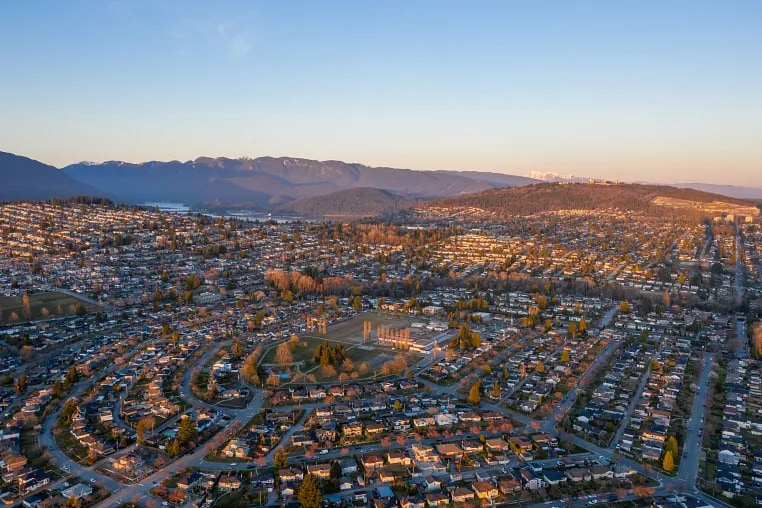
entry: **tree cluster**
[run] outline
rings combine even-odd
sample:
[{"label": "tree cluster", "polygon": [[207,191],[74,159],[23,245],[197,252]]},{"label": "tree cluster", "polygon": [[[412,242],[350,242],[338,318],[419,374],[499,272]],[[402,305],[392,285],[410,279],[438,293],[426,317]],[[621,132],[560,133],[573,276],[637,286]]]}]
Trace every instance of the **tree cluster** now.
[{"label": "tree cluster", "polygon": [[481,346],[481,336],[476,332],[472,331],[468,325],[464,324],[459,327],[458,334],[450,343],[448,348],[455,349],[473,350]]},{"label": "tree cluster", "polygon": [[319,344],[313,356],[313,361],[323,367],[331,366],[338,370],[344,361],[348,359],[347,353],[343,344],[338,344],[334,346],[330,346],[326,342]]}]

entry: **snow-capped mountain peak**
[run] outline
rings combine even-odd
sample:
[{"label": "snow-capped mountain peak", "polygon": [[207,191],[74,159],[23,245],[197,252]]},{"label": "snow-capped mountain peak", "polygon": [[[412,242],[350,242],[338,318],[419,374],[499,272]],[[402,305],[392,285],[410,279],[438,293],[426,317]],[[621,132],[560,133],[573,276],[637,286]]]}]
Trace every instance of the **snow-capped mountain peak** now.
[{"label": "snow-capped mountain peak", "polygon": [[589,180],[589,178],[572,174],[567,174],[565,175],[553,172],[531,171],[525,175],[527,177],[548,182],[585,182]]}]

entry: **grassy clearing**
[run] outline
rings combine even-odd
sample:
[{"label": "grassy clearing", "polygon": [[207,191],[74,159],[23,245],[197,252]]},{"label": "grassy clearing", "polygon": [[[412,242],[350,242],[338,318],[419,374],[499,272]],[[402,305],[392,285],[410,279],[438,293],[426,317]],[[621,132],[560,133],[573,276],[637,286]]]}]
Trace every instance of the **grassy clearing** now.
[{"label": "grassy clearing", "polygon": [[422,322],[427,320],[423,318],[401,314],[371,313],[366,313],[342,322],[334,324],[328,327],[328,331],[327,338],[343,342],[354,343],[362,343],[363,333],[363,323],[366,321],[372,322],[374,335],[376,330],[379,325],[386,326],[392,328],[403,328],[408,327],[415,322]]},{"label": "grassy clearing", "polygon": [[[64,293],[54,292],[47,292],[45,293],[29,294],[29,301],[32,321],[49,318],[69,316],[76,314],[76,307],[78,303],[82,303],[88,313],[100,311],[101,307]],[[11,317],[14,312],[20,322],[28,320],[24,317],[24,310],[22,302],[22,296],[16,297],[0,297],[0,322],[8,323],[12,321]]]},{"label": "grassy clearing", "polygon": [[[313,361],[314,353],[319,345],[325,343],[329,345],[343,344],[348,357],[355,366],[355,370],[362,364],[367,364],[367,370],[363,372],[353,372],[363,378],[371,378],[382,374],[381,368],[384,362],[394,359],[399,353],[406,356],[408,366],[420,361],[422,356],[417,354],[393,350],[388,348],[362,344],[363,324],[366,320],[373,323],[374,333],[378,324],[392,328],[401,328],[408,327],[412,323],[421,320],[403,315],[391,315],[365,314],[329,327],[325,336],[318,335],[314,332],[309,332],[299,337],[299,343],[291,351],[292,359],[294,364],[299,364],[301,372],[313,374],[318,382],[335,381],[343,372],[338,372],[334,375],[327,375]],[[276,365],[276,353],[278,346],[274,346],[265,352],[262,363],[266,365]],[[276,372],[286,372],[284,368],[276,368]],[[343,374],[350,376],[354,373],[350,371]]]}]

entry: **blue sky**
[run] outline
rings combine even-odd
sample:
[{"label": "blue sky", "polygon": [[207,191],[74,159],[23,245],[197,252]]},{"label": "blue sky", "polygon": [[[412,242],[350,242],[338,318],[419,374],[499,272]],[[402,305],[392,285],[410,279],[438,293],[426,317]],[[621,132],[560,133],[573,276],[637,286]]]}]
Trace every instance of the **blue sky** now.
[{"label": "blue sky", "polygon": [[700,181],[762,186],[762,1],[649,0],[611,1],[538,0],[481,2],[445,1],[173,1],[47,1],[0,2],[0,150],[26,155],[57,166],[83,160],[188,160],[200,156],[291,156],[423,169],[487,170],[516,174],[546,171],[616,179],[673,182]]}]

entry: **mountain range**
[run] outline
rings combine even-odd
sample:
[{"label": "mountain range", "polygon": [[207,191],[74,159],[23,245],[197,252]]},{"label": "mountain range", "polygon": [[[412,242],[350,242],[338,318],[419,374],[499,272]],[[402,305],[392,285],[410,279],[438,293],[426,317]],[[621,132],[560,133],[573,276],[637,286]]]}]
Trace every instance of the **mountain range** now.
[{"label": "mountain range", "polygon": [[[309,216],[335,216],[356,217],[396,211],[424,200],[458,197],[486,191],[485,199],[490,199],[489,191],[506,187],[522,187],[548,180],[567,182],[589,180],[583,177],[550,173],[532,173],[536,178],[488,172],[435,170],[427,171],[366,166],[362,164],[283,157],[241,158],[237,159],[202,157],[189,161],[131,163],[116,161],[97,163],[82,162],[59,169],[22,156],[0,152],[0,200],[40,200],[81,195],[106,197],[114,201],[135,204],[150,202],[181,202],[194,208],[209,207],[238,207],[264,211],[274,211]],[[683,187],[697,188],[737,197],[762,199],[762,189],[704,184],[678,184]]]},{"label": "mountain range", "polygon": [[32,159],[0,151],[0,201],[45,200],[55,197],[63,197],[104,195],[103,192],[71,177],[54,167],[39,162]]},{"label": "mountain range", "polygon": [[278,158],[268,157],[235,159],[201,157],[191,161],[149,162],[138,164],[111,161],[100,164],[82,163],[63,167],[62,172],[71,177],[127,202],[164,201],[180,202],[195,206],[222,203],[246,204],[265,209],[271,209],[290,202],[327,195],[339,191],[360,188],[375,188],[408,199],[427,199],[476,192],[496,187],[526,185],[535,181],[524,177],[490,173],[443,171],[419,171],[381,167],[371,167],[360,164],[335,161],[319,161],[295,158]]}]

